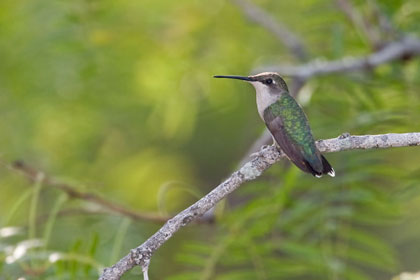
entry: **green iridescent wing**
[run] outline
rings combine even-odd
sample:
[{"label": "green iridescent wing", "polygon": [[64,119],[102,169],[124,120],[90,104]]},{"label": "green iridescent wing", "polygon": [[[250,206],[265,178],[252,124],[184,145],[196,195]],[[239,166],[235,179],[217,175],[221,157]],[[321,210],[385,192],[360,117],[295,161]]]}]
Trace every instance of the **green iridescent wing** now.
[{"label": "green iridescent wing", "polygon": [[317,149],[306,117],[302,109],[290,95],[284,94],[279,100],[268,107],[264,112],[264,119],[267,126],[276,141],[280,147],[292,162],[303,171],[311,173],[318,176],[324,173],[323,162],[322,157]]}]

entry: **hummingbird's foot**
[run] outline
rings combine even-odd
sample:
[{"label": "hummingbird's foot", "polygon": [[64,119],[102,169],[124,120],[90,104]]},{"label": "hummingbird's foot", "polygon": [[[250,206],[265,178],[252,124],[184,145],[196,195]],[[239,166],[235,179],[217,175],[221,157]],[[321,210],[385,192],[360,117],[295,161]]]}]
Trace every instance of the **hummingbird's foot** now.
[{"label": "hummingbird's foot", "polygon": [[252,158],[257,158],[262,157],[265,150],[273,146],[274,145],[263,145],[258,152],[253,153],[248,156]]},{"label": "hummingbird's foot", "polygon": [[260,149],[260,151],[266,150],[267,149],[274,145],[274,144],[270,145],[263,145]]},{"label": "hummingbird's foot", "polygon": [[351,136],[349,132],[345,132],[343,133],[338,137],[339,139],[343,139],[347,138]]},{"label": "hummingbird's foot", "polygon": [[248,156],[251,158],[258,158],[262,156],[262,152],[260,151],[252,153]]}]

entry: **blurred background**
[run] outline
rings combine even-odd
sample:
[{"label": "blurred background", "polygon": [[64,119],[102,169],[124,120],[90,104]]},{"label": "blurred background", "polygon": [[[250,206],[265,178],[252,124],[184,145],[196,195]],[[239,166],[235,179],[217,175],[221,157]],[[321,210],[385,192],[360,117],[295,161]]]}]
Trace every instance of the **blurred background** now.
[{"label": "blurred background", "polygon": [[[416,0],[316,0],[286,1],[264,0],[243,1],[155,0],[129,1],[91,0],[57,1],[1,0],[0,9],[0,279],[96,279],[103,267],[114,263],[144,241],[162,225],[164,220],[188,206],[213,188],[237,168],[265,129],[257,113],[253,88],[245,83],[213,79],[212,75],[246,75],[273,65],[298,65],[315,60],[338,60],[344,57],[369,55],[407,34],[420,37],[420,3]],[[260,178],[243,186],[215,209],[213,222],[194,223],[181,230],[153,256],[149,273],[150,279],[349,279],[354,280],[389,279],[403,272],[420,270],[420,148],[406,148],[341,152],[327,155],[337,174],[335,178],[316,179],[284,161],[274,166]],[[354,134],[374,134],[420,131],[420,61],[413,55],[372,69],[312,77],[298,87],[297,99],[303,105],[317,139],[336,137],[345,131]],[[303,53],[294,52],[283,35],[263,24],[265,20],[279,25],[297,38]],[[126,274],[122,279],[140,279],[140,269],[136,268]],[[292,77],[285,80],[292,85]]]}]

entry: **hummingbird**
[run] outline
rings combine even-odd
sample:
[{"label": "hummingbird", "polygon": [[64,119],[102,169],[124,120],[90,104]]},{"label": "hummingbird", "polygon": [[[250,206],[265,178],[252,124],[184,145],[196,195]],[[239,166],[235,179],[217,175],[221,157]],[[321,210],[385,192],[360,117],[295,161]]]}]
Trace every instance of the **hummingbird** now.
[{"label": "hummingbird", "polygon": [[278,149],[281,149],[284,153],[298,168],[319,178],[324,174],[327,174],[334,178],[335,172],[327,160],[320,152],[316,146],[307,118],[302,108],[290,94],[286,83],[278,73],[272,72],[265,72],[256,75],[248,76],[234,76],[216,75],[215,78],[223,78],[236,79],[246,81],[252,84],[256,91],[256,100],[258,112],[271,134],[273,138],[274,143]]}]

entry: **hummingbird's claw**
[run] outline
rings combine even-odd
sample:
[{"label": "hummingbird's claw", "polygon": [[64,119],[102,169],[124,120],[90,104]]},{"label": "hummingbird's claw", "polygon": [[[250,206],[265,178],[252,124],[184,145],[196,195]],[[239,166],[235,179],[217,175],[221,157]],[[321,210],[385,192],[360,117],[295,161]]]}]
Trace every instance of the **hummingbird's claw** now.
[{"label": "hummingbird's claw", "polygon": [[272,145],[263,145],[258,152],[255,152],[249,155],[249,157],[254,158],[258,158],[263,156],[264,150],[268,149],[269,148],[274,145],[274,144]]},{"label": "hummingbird's claw", "polygon": [[262,156],[262,155],[261,151],[256,152],[252,153],[248,156],[251,158],[258,158]]},{"label": "hummingbird's claw", "polygon": [[339,139],[343,139],[347,138],[351,136],[349,132],[345,132],[343,133],[338,137]]}]

